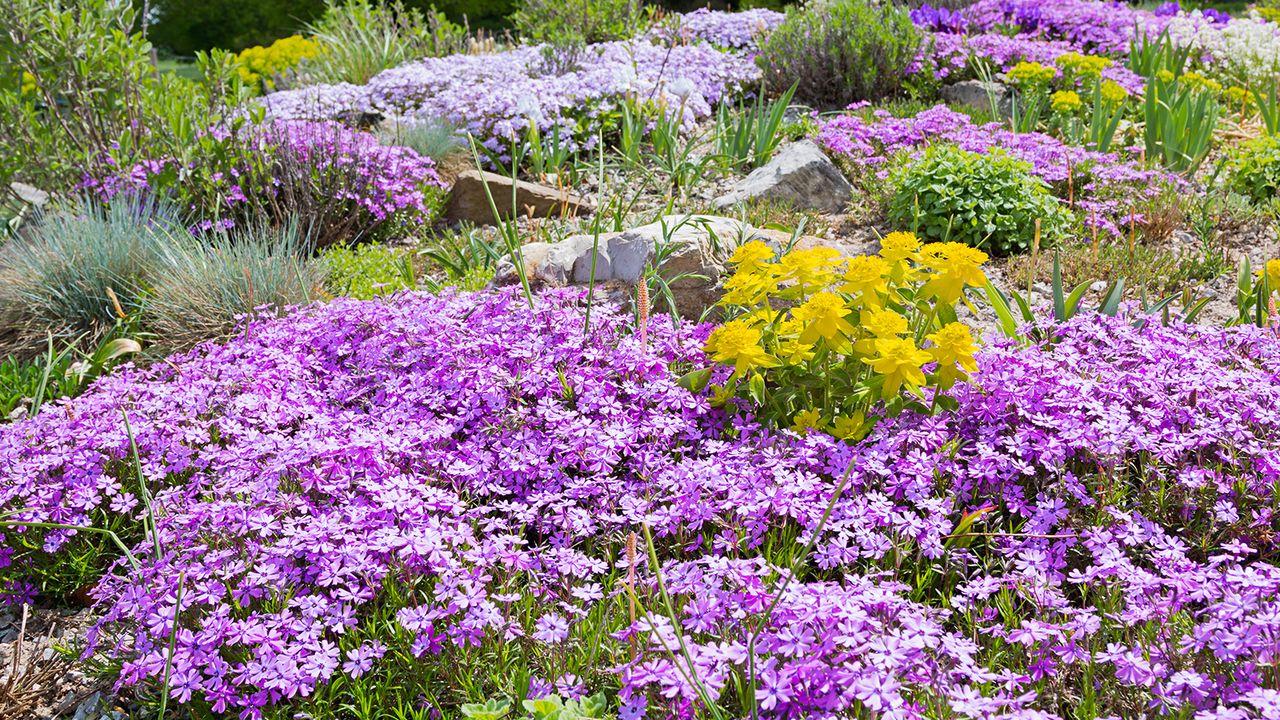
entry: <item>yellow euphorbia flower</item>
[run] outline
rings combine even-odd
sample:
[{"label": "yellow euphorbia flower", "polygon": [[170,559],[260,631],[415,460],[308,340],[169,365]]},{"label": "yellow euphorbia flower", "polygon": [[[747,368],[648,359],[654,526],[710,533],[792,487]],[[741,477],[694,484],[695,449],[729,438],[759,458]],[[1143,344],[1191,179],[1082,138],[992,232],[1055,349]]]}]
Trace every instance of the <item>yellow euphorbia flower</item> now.
[{"label": "yellow euphorbia flower", "polygon": [[843,278],[845,283],[838,289],[842,292],[860,295],[863,301],[871,307],[880,307],[878,293],[887,292],[886,276],[891,268],[886,260],[877,256],[867,255],[849,258]]},{"label": "yellow euphorbia flower", "polygon": [[792,311],[792,317],[802,322],[804,327],[798,339],[804,343],[812,343],[821,338],[831,341],[854,333],[854,327],[844,318],[851,312],[846,306],[843,299],[834,293],[820,292]]},{"label": "yellow euphorbia flower", "polygon": [[885,236],[881,241],[880,256],[890,263],[895,263],[907,260],[916,260],[922,243],[913,233],[905,232],[894,232]]},{"label": "yellow euphorbia flower", "polygon": [[1111,80],[1104,80],[1100,86],[1100,91],[1102,99],[1107,103],[1116,104],[1123,102],[1129,96],[1129,91],[1118,83]]},{"label": "yellow euphorbia flower", "polygon": [[727,261],[736,266],[739,272],[746,270],[759,270],[772,261],[775,253],[767,244],[758,240],[753,240],[739,246]]},{"label": "yellow euphorbia flower", "polygon": [[908,322],[906,318],[897,312],[890,310],[874,310],[864,314],[861,325],[877,338],[889,338],[896,337],[908,331]]},{"label": "yellow euphorbia flower", "polygon": [[821,420],[819,411],[812,409],[798,412],[794,417],[791,429],[801,434],[806,434],[811,430],[818,428],[821,424]]},{"label": "yellow euphorbia flower", "polygon": [[980,266],[989,258],[984,252],[960,243],[949,242],[945,243],[930,243],[921,249],[921,263],[936,273],[922,288],[923,295],[935,297],[940,301],[949,304],[953,304],[960,299],[966,286],[979,286],[985,284],[985,276]]},{"label": "yellow euphorbia flower", "polygon": [[779,264],[781,279],[785,281],[793,281],[805,295],[826,287],[834,281],[837,268],[844,258],[836,249],[824,247],[816,247],[802,250],[794,250],[783,257]]},{"label": "yellow euphorbia flower", "polygon": [[1053,111],[1061,113],[1068,114],[1080,109],[1084,105],[1078,93],[1068,90],[1054,92],[1051,97],[1051,107]]},{"label": "yellow euphorbia flower", "polygon": [[761,346],[762,332],[744,320],[739,319],[725,323],[712,332],[706,344],[706,351],[711,353],[714,361],[734,364],[736,374],[746,373],[756,368],[776,367],[780,363]]},{"label": "yellow euphorbia flower", "polygon": [[835,417],[831,431],[832,435],[840,439],[848,439],[852,437],[856,437],[861,430],[865,417],[863,413],[859,412],[852,417],[847,417],[842,415]]},{"label": "yellow euphorbia flower", "polygon": [[771,271],[774,266],[768,265],[749,268],[744,266],[732,275],[724,284],[725,290],[724,303],[733,305],[754,306],[764,302],[768,295],[778,293],[778,281]]},{"label": "yellow euphorbia flower", "polygon": [[928,349],[929,355],[943,367],[956,366],[971,372],[978,368],[973,354],[978,350],[968,326],[958,322],[952,322],[933,333],[926,336],[934,345]]},{"label": "yellow euphorbia flower", "polygon": [[913,388],[924,384],[926,379],[921,367],[932,360],[931,354],[918,348],[912,340],[900,338],[875,340],[874,346],[877,357],[861,359],[877,373],[884,376],[882,395],[886,399],[897,394],[903,383]]},{"label": "yellow euphorbia flower", "polygon": [[1265,273],[1269,287],[1274,292],[1280,292],[1280,259],[1275,259],[1267,262],[1264,267],[1255,272],[1260,278]]}]

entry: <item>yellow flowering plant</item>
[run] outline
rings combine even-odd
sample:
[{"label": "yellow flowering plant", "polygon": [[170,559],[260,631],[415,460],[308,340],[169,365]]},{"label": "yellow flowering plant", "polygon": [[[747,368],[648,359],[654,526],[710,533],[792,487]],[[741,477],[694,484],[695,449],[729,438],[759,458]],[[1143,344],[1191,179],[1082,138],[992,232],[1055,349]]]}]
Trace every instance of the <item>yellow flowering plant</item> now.
[{"label": "yellow flowering plant", "polygon": [[828,248],[793,249],[780,255],[763,242],[753,241],[740,245],[730,259],[735,271],[725,284],[726,293],[720,304],[730,318],[711,333],[705,348],[713,360],[734,368],[725,385],[713,388],[713,402],[728,403],[735,398],[749,402],[753,411],[797,432],[823,431],[844,439],[860,439],[882,415],[893,415],[908,407],[924,412],[953,406],[943,392],[975,370],[976,345],[969,327],[958,321],[956,311],[968,288],[984,287],[986,253],[969,246],[952,242],[923,244],[914,234],[899,232],[883,237],[879,254],[847,258]]},{"label": "yellow flowering plant", "polygon": [[277,84],[306,61],[319,55],[321,51],[320,43],[296,34],[278,40],[266,47],[258,46],[247,48],[236,55],[237,71],[246,85],[256,87],[261,91],[269,91],[275,89]]}]

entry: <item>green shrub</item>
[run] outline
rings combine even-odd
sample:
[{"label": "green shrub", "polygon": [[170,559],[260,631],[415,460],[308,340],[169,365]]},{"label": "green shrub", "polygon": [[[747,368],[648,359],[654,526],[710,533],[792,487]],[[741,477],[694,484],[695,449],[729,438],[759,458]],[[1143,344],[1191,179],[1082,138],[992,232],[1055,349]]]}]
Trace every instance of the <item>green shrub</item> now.
[{"label": "green shrub", "polygon": [[134,29],[137,18],[131,3],[108,0],[13,0],[0,4],[0,148],[0,182],[13,177],[54,193],[77,186],[85,177],[100,177],[143,160],[182,156],[204,129],[221,124],[245,97],[231,58],[224,53],[198,58],[204,81],[197,83],[169,73],[157,73],[151,62],[151,45]]},{"label": "green shrub", "polygon": [[416,9],[407,9],[397,0],[383,6],[368,0],[329,0],[323,16],[307,27],[307,33],[323,47],[322,51],[308,62],[306,74],[311,82],[364,84],[381,71],[421,57],[445,55],[464,51],[468,35],[467,29],[449,21],[442,13],[431,11],[424,15]]},{"label": "green shrub", "polygon": [[652,16],[644,8],[641,0],[523,0],[511,19],[520,37],[528,42],[544,44],[543,52],[544,58],[543,71],[556,74],[567,72],[577,68],[587,44],[626,39],[644,33]]},{"label": "green shrub", "polygon": [[34,227],[0,248],[0,314],[4,317],[8,336],[4,338],[9,351],[25,352],[44,346],[49,336],[66,343],[98,344],[122,323],[136,320],[150,279],[154,276],[159,251],[173,233],[186,233],[166,211],[149,203],[121,201],[105,206],[87,201],[63,211],[46,212],[37,217]]},{"label": "green shrub", "polygon": [[296,224],[276,228],[250,228],[231,234],[206,237],[174,237],[163,248],[156,280],[144,306],[144,323],[167,349],[185,349],[207,340],[227,337],[239,327],[243,316],[256,316],[265,308],[277,312],[289,306],[310,303],[323,293],[324,266],[307,258],[310,243],[301,237]]},{"label": "green shrub", "polygon": [[981,248],[994,255],[1007,255],[1031,249],[1034,240],[1036,220],[1040,220],[1041,244],[1049,245],[1062,238],[1071,219],[1044,181],[1031,174],[1029,164],[1013,158],[998,150],[983,154],[969,152],[954,146],[943,145],[930,148],[921,159],[907,165],[894,178],[896,191],[889,204],[890,219],[898,226],[911,226],[918,233],[932,240],[958,242]]},{"label": "green shrub", "polygon": [[332,295],[366,300],[416,287],[416,276],[411,255],[405,248],[395,248],[379,243],[367,243],[353,247],[347,246],[335,246],[326,250],[321,257],[327,273],[326,287]]},{"label": "green shrub", "polygon": [[215,48],[237,51],[253,45],[268,45],[278,38],[293,34],[304,24],[319,17],[324,11],[324,0],[150,0],[154,16],[147,34],[156,45],[178,55],[190,55]]},{"label": "green shrub", "polygon": [[1264,136],[1243,143],[1232,150],[1227,160],[1228,181],[1231,190],[1244,196],[1258,204],[1274,203],[1280,188],[1280,138],[1273,136]]},{"label": "green shrub", "polygon": [[766,87],[775,95],[795,84],[797,100],[821,107],[842,107],[857,101],[883,98],[899,90],[907,68],[914,60],[921,41],[921,34],[911,22],[905,7],[881,0],[834,0],[798,9],[790,9],[785,20],[766,40],[757,61],[762,70]]}]

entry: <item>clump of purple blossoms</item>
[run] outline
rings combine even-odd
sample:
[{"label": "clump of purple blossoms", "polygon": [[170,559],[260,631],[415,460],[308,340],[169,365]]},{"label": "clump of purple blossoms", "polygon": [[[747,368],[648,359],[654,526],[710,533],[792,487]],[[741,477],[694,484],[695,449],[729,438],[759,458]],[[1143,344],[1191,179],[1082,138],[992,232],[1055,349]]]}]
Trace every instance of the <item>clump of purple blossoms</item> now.
[{"label": "clump of purple blossoms", "polygon": [[282,207],[323,225],[342,226],[358,237],[366,235],[384,223],[428,217],[433,210],[430,192],[443,187],[433,160],[407,147],[382,145],[375,136],[335,122],[269,121],[261,125],[248,125],[233,132],[223,128],[212,128],[202,141],[207,144],[186,165],[173,158],[144,163],[107,177],[86,179],[84,186],[106,201],[122,192],[174,196],[196,215],[199,229],[225,229],[245,221],[254,222]]},{"label": "clump of purple blossoms", "polygon": [[1076,208],[1084,215],[1086,223],[1096,223],[1099,228],[1117,236],[1123,234],[1120,225],[1144,220],[1133,212],[1136,199],[1157,197],[1164,190],[1181,182],[1175,175],[1146,168],[1138,159],[1124,159],[1114,153],[1101,153],[1070,145],[1054,137],[1038,132],[1016,133],[998,123],[975,125],[968,116],[941,104],[909,118],[896,118],[886,111],[875,111],[869,119],[857,113],[839,115],[818,125],[816,139],[828,152],[849,162],[857,169],[874,173],[881,179],[888,178],[888,166],[904,154],[909,158],[918,157],[929,144],[952,143],[970,152],[985,153],[997,147],[1031,164],[1033,173],[1052,185],[1065,197],[1070,177]]},{"label": "clump of purple blossoms", "polygon": [[910,10],[909,17],[914,25],[925,30],[941,33],[965,33],[968,28],[968,23],[962,11],[941,7],[934,7],[926,3]]},{"label": "clump of purple blossoms", "polygon": [[[513,137],[522,137],[531,122],[547,134],[558,128],[571,145],[591,147],[597,136],[586,127],[615,110],[625,98],[661,103],[672,113],[680,112],[684,125],[691,128],[722,99],[757,84],[761,71],[745,53],[720,50],[705,42],[667,46],[642,39],[588,45],[577,70],[557,74],[544,71],[542,47],[524,47],[490,55],[456,55],[425,59],[381,72],[361,88],[320,86],[269,94],[260,100],[271,117],[317,117],[327,113],[356,111],[408,118],[421,117],[444,118],[495,151],[508,145]],[[672,92],[687,84],[693,92]]]},{"label": "clump of purple blossoms", "polygon": [[[531,310],[518,294],[399,295],[385,302],[337,301],[250,326],[237,340],[104,378],[82,397],[0,429],[0,508],[30,521],[138,523],[142,514],[121,414],[128,412],[145,481],[154,497],[161,554],[139,541],[142,571],[108,574],[96,590],[104,616],[93,634],[96,650],[121,660],[123,686],[160,679],[173,641],[172,696],[247,717],[310,694],[340,674],[354,679],[377,668],[387,654],[417,658],[424,672],[444,672],[480,648],[530,646],[552,651],[599,635],[591,609],[622,592],[612,578],[628,574],[624,537],[651,527],[693,668],[662,650],[675,639],[673,621],[647,604],[602,640],[623,654],[634,637],[640,654],[613,669],[625,717],[690,718],[700,702],[686,669],[715,697],[734,697],[734,677],[752,676],[763,717],[833,716],[869,710],[883,717],[1052,718],[1068,715],[1082,681],[1098,682],[1098,716],[1193,713],[1200,717],[1261,717],[1277,700],[1270,688],[1280,626],[1276,488],[1280,472],[1280,338],[1260,328],[1212,329],[1084,315],[1054,329],[1052,343],[1027,347],[1003,344],[981,351],[971,384],[954,388],[955,412],[886,421],[859,445],[771,431],[679,387],[679,374],[700,366],[707,329],[653,317],[642,348],[627,314],[598,310],[585,337],[578,293],[543,293]],[[812,538],[816,553],[784,591],[772,548]],[[353,632],[386,607],[391,589],[406,601],[390,608],[400,629],[372,643]],[[554,666],[534,667],[538,688],[582,692],[582,683]],[[10,580],[42,556],[9,543],[1,557]],[[654,599],[654,575],[642,551],[634,566],[636,594]],[[53,557],[78,535],[54,530],[31,539]]]},{"label": "clump of purple blossoms", "polygon": [[763,8],[750,9],[736,12],[713,11],[707,8],[701,8],[685,14],[672,14],[655,26],[649,35],[667,44],[687,44],[704,41],[720,48],[740,50],[752,50],[756,48],[760,40],[778,26],[785,18],[785,14]]},{"label": "clump of purple blossoms", "polygon": [[973,31],[987,31],[1002,27],[1014,27],[1022,34],[1070,42],[1082,51],[1119,55],[1125,54],[1135,33],[1157,32],[1161,21],[1152,13],[1121,2],[1101,2],[1097,0],[980,0],[962,11]]}]

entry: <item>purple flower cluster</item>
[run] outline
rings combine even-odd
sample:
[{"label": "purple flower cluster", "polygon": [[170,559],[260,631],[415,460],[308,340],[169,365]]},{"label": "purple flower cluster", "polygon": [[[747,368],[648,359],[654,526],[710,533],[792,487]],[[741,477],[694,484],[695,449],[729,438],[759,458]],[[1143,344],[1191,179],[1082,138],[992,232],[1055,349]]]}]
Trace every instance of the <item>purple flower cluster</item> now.
[{"label": "purple flower cluster", "polygon": [[[733,695],[736,678],[750,677],[765,718],[829,717],[867,711],[882,717],[1055,718],[1085,683],[1095,688],[1098,716],[1127,717],[1200,711],[1199,718],[1257,717],[1275,707],[1274,666],[1280,659],[1280,544],[1275,533],[1280,475],[1280,338],[1259,328],[1132,327],[1127,319],[1084,315],[1055,330],[1053,344],[1023,348],[1005,344],[982,351],[972,384],[954,389],[955,412],[887,421],[860,445],[775,432],[725,414],[677,384],[678,374],[701,363],[706,330],[654,317],[643,348],[623,313],[598,312],[586,337],[576,293],[544,293],[531,310],[515,292],[437,297],[405,293],[385,302],[337,301],[251,326],[233,343],[205,346],[152,368],[109,375],[82,397],[0,429],[0,507],[25,520],[91,524],[104,513],[138,522],[141,511],[121,414],[127,411],[156,513],[161,556],[141,542],[142,571],[106,576],[97,591],[105,617],[93,633],[97,649],[122,661],[121,684],[160,679],[173,641],[172,697],[258,718],[261,708],[307,695],[339,674],[359,678],[391,651],[443,664],[463,649],[516,642],[554,648],[599,634],[590,609],[618,597],[629,575],[640,598],[654,599],[654,568],[624,552],[627,534],[651,527],[689,657],[669,655],[677,628],[650,603],[604,642],[639,651],[617,671],[622,718],[693,717],[703,688],[714,697]],[[394,613],[401,630],[375,642],[351,639],[391,590],[410,599]],[[812,539],[815,555],[793,582],[769,553]],[[536,687],[582,692],[581,681],[544,666]],[[31,560],[8,545],[0,557],[7,578]],[[41,540],[50,554],[77,539],[73,531],[49,531]]]},{"label": "purple flower cluster", "polygon": [[[444,118],[494,149],[505,147],[513,136],[521,136],[532,121],[546,133],[558,127],[565,137],[589,147],[596,137],[581,121],[613,111],[625,97],[663,102],[670,112],[682,112],[687,127],[710,114],[718,100],[759,82],[760,71],[745,53],[719,50],[705,42],[667,46],[643,39],[590,45],[584,52],[578,69],[560,74],[544,72],[542,47],[525,47],[489,55],[456,55],[426,59],[381,72],[365,86],[319,86],[270,94],[260,100],[272,117],[314,118],[344,111],[366,111],[401,117]],[[745,32],[747,25],[723,27],[726,33]]]},{"label": "purple flower cluster", "polygon": [[751,50],[757,47],[760,39],[779,25],[785,18],[786,14],[762,8],[751,9],[735,12],[714,11],[707,8],[701,8],[689,13],[672,15],[661,22],[650,32],[650,36],[668,44],[690,44],[701,40],[720,48]]},{"label": "purple flower cluster", "polygon": [[433,160],[409,148],[383,145],[372,135],[335,122],[269,121],[259,126],[249,125],[234,132],[214,127],[201,142],[206,143],[185,166],[175,159],[144,163],[109,177],[85,179],[85,187],[106,200],[122,192],[146,192],[177,196],[202,218],[200,229],[224,228],[235,224],[231,218],[251,219],[261,208],[304,201],[308,207],[340,204],[348,227],[360,232],[391,219],[424,216],[432,211],[426,190],[443,187]]},{"label": "purple flower cluster", "polygon": [[1180,182],[1176,176],[1159,171],[1146,169],[1140,161],[1069,145],[1054,137],[1039,132],[1017,133],[997,123],[976,126],[968,116],[941,104],[909,118],[896,118],[885,111],[876,111],[870,119],[856,113],[837,116],[820,124],[817,131],[817,141],[831,154],[846,159],[858,168],[887,177],[889,164],[898,156],[918,157],[929,144],[952,143],[970,152],[984,153],[997,148],[1031,164],[1033,173],[1058,189],[1063,196],[1073,195],[1074,207],[1082,212],[1086,221],[1114,235],[1122,235],[1122,230],[1116,223],[1141,222],[1142,218],[1134,213],[1135,201],[1155,197],[1167,188]]},{"label": "purple flower cluster", "polygon": [[922,29],[934,32],[953,33],[965,33],[968,28],[968,22],[963,12],[942,7],[936,8],[926,3],[910,11],[909,16],[913,24]]},{"label": "purple flower cluster", "polygon": [[[938,79],[959,80],[972,73],[974,59],[988,63],[993,72],[1007,71],[1020,62],[1036,62],[1046,65],[1054,65],[1059,57],[1069,53],[1080,53],[1083,49],[1064,40],[1048,40],[1026,35],[1007,35],[993,32],[970,34],[934,33],[923,46],[912,69],[913,73],[928,69]],[[1120,63],[1114,63],[1102,70],[1102,78],[1116,82],[1134,96],[1144,93],[1145,83],[1141,77]]]},{"label": "purple flower cluster", "polygon": [[1082,50],[1114,55],[1125,54],[1135,34],[1159,27],[1159,21],[1154,14],[1117,1],[1103,2],[1096,0],[980,0],[962,11],[972,31],[988,31],[1001,27],[1015,27],[1020,34],[1067,41]]}]

